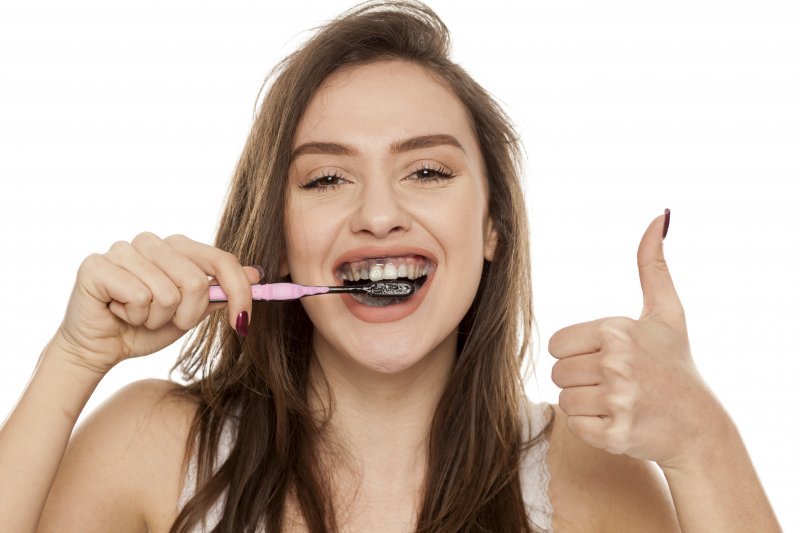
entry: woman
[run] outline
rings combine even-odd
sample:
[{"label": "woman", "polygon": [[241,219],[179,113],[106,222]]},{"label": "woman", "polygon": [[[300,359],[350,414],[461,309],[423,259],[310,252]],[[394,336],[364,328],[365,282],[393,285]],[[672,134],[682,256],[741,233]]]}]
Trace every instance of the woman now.
[{"label": "woman", "polygon": [[[770,531],[779,529],[735,429],[692,366],[682,310],[666,269],[661,242],[668,229],[667,215],[655,218],[638,249],[645,308],[640,321],[614,317],[566,328],[551,338],[555,383],[564,388],[558,409],[526,403],[520,375],[532,322],[526,221],[517,172],[518,148],[512,127],[485,91],[448,59],[447,29],[427,7],[407,2],[360,6],[331,23],[278,67],[238,166],[214,248],[177,235],[163,239],[144,233],[82,263],[63,323],[45,349],[30,384],[0,434],[0,514],[4,531],[164,531],[213,531],[409,531]],[[66,446],[80,410],[104,374],[122,359],[157,352],[200,323],[178,364],[192,385],[147,380],[125,388],[94,414]],[[410,299],[394,303],[341,296],[320,296],[289,303],[251,302],[250,285],[261,280],[339,286],[365,270],[376,277],[413,277],[420,288]],[[229,294],[228,304],[208,303],[209,276]]]}]

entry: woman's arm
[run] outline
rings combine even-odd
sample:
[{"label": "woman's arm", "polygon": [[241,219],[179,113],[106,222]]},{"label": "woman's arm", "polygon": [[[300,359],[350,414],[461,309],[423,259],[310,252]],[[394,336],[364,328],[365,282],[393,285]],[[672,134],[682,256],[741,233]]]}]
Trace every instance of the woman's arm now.
[{"label": "woman's arm", "polygon": [[551,475],[550,494],[554,510],[553,525],[556,532],[584,531],[616,533],[625,532],[671,533],[744,532],[773,533],[781,530],[734,425],[730,423],[720,429],[710,444],[719,439],[717,443],[705,450],[699,450],[692,463],[684,466],[663,468],[663,476],[654,462],[635,459],[625,455],[615,455],[589,445],[573,435],[567,428],[567,415],[556,406],[556,416],[552,432],[548,464]]},{"label": "woman's arm", "polygon": [[549,493],[553,508],[553,530],[559,533],[579,532],[584,533],[624,533],[628,532],[665,533],[680,533],[680,527],[665,479],[658,466],[649,461],[643,461],[624,455],[615,455],[589,445],[571,433],[567,427],[567,415],[556,405],[556,414],[551,434],[547,465],[551,475]]},{"label": "woman's arm", "polygon": [[668,213],[653,220],[642,238],[637,255],[644,305],[640,318],[612,317],[570,326],[555,333],[550,339],[549,352],[559,360],[553,366],[552,379],[562,390],[558,403],[567,416],[567,425],[572,434],[593,446],[614,454],[624,454],[636,459],[655,462],[663,469],[683,533],[697,533],[711,531],[740,532],[774,532],[780,529],[733,422],[700,375],[692,359],[684,310],[676,291],[664,257],[663,242],[668,226]]},{"label": "woman's arm", "polygon": [[0,531],[36,532],[38,521],[62,459],[70,436],[78,418],[87,401],[104,375],[72,363],[68,355],[54,338],[44,349],[32,377],[15,408],[0,429],[0,513]]},{"label": "woman's arm", "polygon": [[186,440],[195,407],[189,400],[168,396],[175,384],[167,381],[149,380],[132,383],[117,392],[105,402],[73,433],[72,429],[82,406],[93,390],[92,383],[100,380],[90,374],[84,379],[83,371],[56,359],[58,350],[52,343],[46,349],[26,392],[0,433],[0,531],[27,532],[92,532],[138,533],[166,530],[175,518],[182,479],[182,469]]},{"label": "woman's arm", "polygon": [[185,397],[170,394],[178,385],[167,381],[150,379],[132,383],[119,390],[94,411],[73,433],[40,519],[38,532],[123,533],[137,533],[167,531],[176,517],[184,473],[182,469],[188,434],[197,406]]},{"label": "woman's arm", "polygon": [[663,470],[668,483],[683,532],[687,533],[711,531],[772,533],[781,531],[780,526],[762,487],[744,444],[732,420],[726,416],[710,426],[709,437],[704,446],[699,448],[689,457],[674,466],[664,466]]},{"label": "woman's arm", "polygon": [[[152,354],[171,344],[215,310],[227,307],[229,322],[241,335],[246,334],[249,314],[252,310],[251,287],[262,275],[256,267],[242,267],[232,254],[178,235],[161,239],[151,233],[140,233],[131,243],[118,241],[104,254],[91,254],[81,264],[62,324],[41,355],[35,371],[20,400],[0,430],[0,531],[35,532],[44,507],[58,473],[73,429],[80,413],[101,379],[114,366],[125,359]],[[112,463],[101,472],[88,460],[84,469],[70,479],[74,487],[80,480],[113,479],[125,484]],[[105,425],[103,430],[93,432],[99,439],[89,441],[88,458],[105,453],[103,442],[115,443],[114,438],[125,438],[125,428],[117,432]],[[229,297],[228,303],[209,303],[209,283],[218,282]],[[142,512],[121,501],[112,501],[111,510],[122,513],[121,521],[127,525],[125,510],[133,508],[132,516]],[[114,526],[94,531],[123,531],[117,522]]]}]

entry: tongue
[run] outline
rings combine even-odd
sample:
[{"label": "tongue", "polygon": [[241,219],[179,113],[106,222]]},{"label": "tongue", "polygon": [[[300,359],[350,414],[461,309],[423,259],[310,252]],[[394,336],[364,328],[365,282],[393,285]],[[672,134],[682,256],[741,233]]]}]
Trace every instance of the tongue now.
[{"label": "tongue", "polygon": [[375,296],[355,293],[355,294],[350,295],[359,303],[370,306],[381,307],[399,303],[405,300],[407,297],[397,297]]}]

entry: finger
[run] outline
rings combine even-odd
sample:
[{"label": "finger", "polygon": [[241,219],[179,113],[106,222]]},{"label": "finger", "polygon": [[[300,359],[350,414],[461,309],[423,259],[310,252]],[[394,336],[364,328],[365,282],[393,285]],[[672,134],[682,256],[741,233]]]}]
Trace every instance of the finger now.
[{"label": "finger", "polygon": [[214,276],[228,297],[228,305],[229,323],[235,330],[238,315],[243,311],[247,312],[248,320],[252,315],[252,296],[251,283],[245,270],[233,254],[205,244],[193,241],[182,235],[173,235],[165,239],[171,246],[188,257],[198,265],[207,275]]},{"label": "finger", "polygon": [[151,301],[147,319],[143,325],[149,329],[154,330],[170,322],[180,301],[181,293],[165,273],[145,257],[130,243],[118,240],[105,255],[108,261],[131,273],[145,284],[151,293]]},{"label": "finger", "polygon": [[129,315],[125,305],[119,301],[113,300],[107,305],[112,313],[127,323],[133,325],[141,325],[146,319],[146,314],[144,315],[144,319],[138,321]]},{"label": "finger", "polygon": [[78,272],[78,284],[95,299],[108,305],[111,312],[129,324],[136,326],[143,324],[147,319],[152,298],[151,292],[145,284],[139,279],[126,270],[110,262],[102,254],[92,254],[84,260]]},{"label": "finger", "polygon": [[594,386],[586,386],[570,387],[563,389],[559,395],[559,405],[564,412],[570,416],[608,416],[611,414],[602,400],[601,386]]},{"label": "finger", "polygon": [[682,305],[676,291],[665,259],[663,245],[663,238],[666,214],[657,217],[652,221],[642,237],[637,253],[637,260],[641,287],[643,294],[643,309],[640,319],[657,315],[675,327],[685,326]]},{"label": "finger", "polygon": [[588,416],[568,416],[567,423],[568,428],[574,435],[590,445],[602,449],[606,449],[606,435],[612,423],[611,417]]},{"label": "finger", "polygon": [[593,353],[601,349],[601,339],[597,331],[597,326],[598,320],[581,323],[562,328],[552,335],[549,341],[548,350],[550,354],[557,358],[562,358],[585,354]]},{"label": "finger", "polygon": [[[201,321],[215,311],[223,309],[228,305],[228,301],[214,302],[208,302],[208,287],[205,288],[204,295],[208,307],[198,322]],[[246,266],[244,269],[248,278],[252,284],[256,284],[264,278],[262,267],[256,267]],[[211,278],[208,283],[211,285],[218,285],[215,278]]]},{"label": "finger", "polygon": [[552,380],[559,388],[598,385],[602,380],[602,373],[600,369],[600,358],[597,353],[572,356],[560,359],[554,363],[551,374]]},{"label": "finger", "polygon": [[189,258],[178,251],[165,241],[151,234],[142,233],[133,240],[132,244],[146,259],[152,263],[166,275],[179,292],[180,300],[171,318],[172,322],[183,331],[190,329],[201,321],[209,304],[208,297],[209,277],[202,269]]}]

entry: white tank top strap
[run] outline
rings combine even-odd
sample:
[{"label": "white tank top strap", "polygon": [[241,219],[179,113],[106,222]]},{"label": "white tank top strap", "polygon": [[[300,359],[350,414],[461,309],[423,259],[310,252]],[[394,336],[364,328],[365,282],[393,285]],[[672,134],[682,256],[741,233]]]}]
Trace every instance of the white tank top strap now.
[{"label": "white tank top strap", "polygon": [[[549,441],[548,437],[543,437],[526,451],[523,456],[520,469],[520,477],[523,500],[527,509],[529,522],[535,531],[541,531],[548,533],[552,531],[552,517],[553,511],[549,495],[550,475],[546,460],[549,447]],[[526,399],[525,407],[523,415],[523,435],[526,440],[535,439],[547,425],[552,415],[552,407],[547,403],[533,403]]]}]

